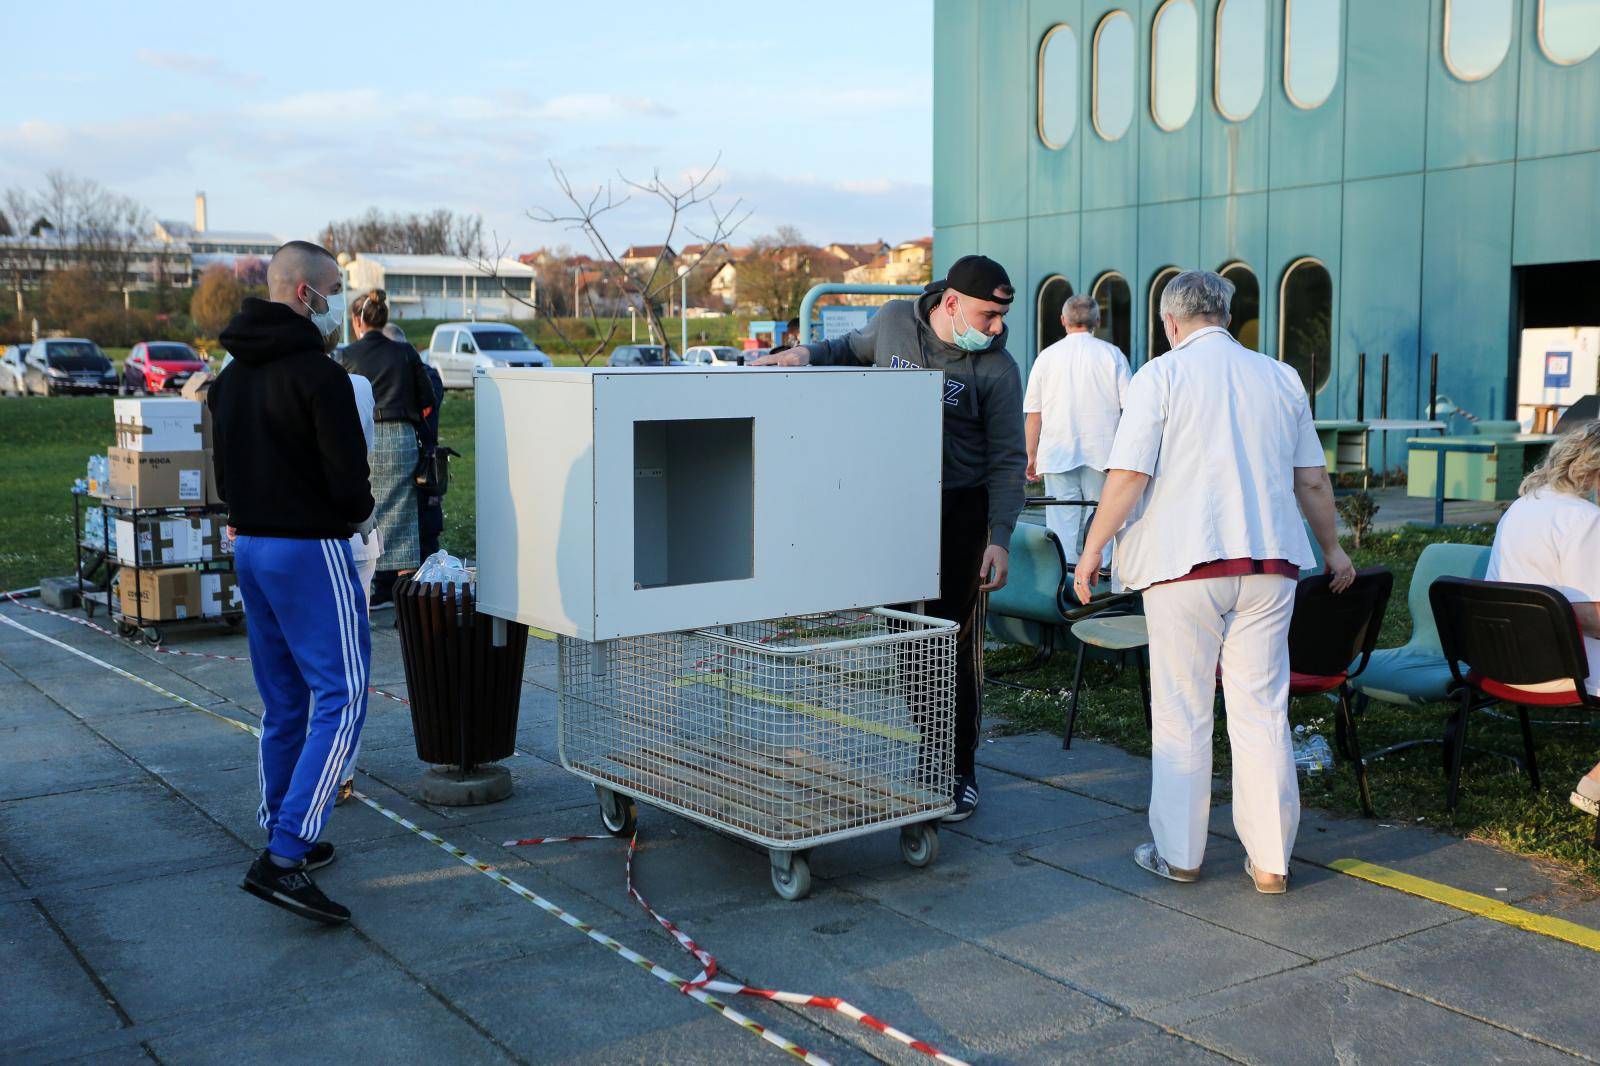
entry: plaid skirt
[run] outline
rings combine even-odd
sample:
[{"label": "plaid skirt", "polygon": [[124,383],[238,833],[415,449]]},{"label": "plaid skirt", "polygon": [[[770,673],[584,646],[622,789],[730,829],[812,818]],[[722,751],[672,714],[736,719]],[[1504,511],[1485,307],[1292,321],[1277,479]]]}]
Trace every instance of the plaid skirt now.
[{"label": "plaid skirt", "polygon": [[417,504],[418,497],[414,477],[420,453],[415,428],[403,420],[376,423],[372,448],[369,454],[370,481],[375,503],[376,523],[382,537],[383,548],[377,569],[388,571],[413,569],[420,565],[420,538]]}]

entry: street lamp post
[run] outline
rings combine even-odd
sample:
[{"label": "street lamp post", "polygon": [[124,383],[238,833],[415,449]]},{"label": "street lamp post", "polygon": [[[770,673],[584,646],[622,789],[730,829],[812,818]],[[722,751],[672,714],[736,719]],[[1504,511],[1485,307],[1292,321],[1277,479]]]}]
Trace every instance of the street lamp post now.
[{"label": "street lamp post", "polygon": [[349,277],[348,266],[353,259],[347,251],[341,251],[336,258],[340,273],[341,290],[346,296],[346,313],[341,316],[341,344],[347,345],[350,341],[348,308],[349,304]]},{"label": "street lamp post", "polygon": [[628,308],[630,319],[630,341],[635,343],[637,339],[636,328],[636,308],[631,302]]}]

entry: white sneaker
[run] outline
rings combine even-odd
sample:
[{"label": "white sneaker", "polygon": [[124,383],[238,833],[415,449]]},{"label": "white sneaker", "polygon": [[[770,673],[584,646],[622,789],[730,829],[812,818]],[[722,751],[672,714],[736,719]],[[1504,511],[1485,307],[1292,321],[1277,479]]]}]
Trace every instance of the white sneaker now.
[{"label": "white sneaker", "polygon": [[1133,854],[1134,861],[1142,868],[1163,878],[1182,883],[1192,883],[1198,879],[1199,869],[1187,870],[1171,866],[1159,853],[1155,844],[1151,842],[1137,846]]}]

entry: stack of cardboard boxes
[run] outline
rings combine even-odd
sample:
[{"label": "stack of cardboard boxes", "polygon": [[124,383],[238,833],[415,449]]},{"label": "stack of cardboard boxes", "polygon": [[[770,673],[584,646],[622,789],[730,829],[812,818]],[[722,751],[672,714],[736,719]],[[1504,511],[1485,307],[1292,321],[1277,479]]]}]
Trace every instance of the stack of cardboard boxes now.
[{"label": "stack of cardboard boxes", "polygon": [[116,444],[107,451],[108,481],[104,488],[104,504],[112,510],[113,543],[104,546],[125,568],[119,581],[121,613],[147,622],[235,614],[242,609],[233,573],[221,571],[202,572],[185,565],[215,561],[231,553],[231,542],[225,532],[225,520],[221,516],[117,514],[122,509],[200,508],[221,504],[212,468],[209,413],[203,400],[211,378],[203,372],[192,377],[179,398],[118,398],[114,404]]}]

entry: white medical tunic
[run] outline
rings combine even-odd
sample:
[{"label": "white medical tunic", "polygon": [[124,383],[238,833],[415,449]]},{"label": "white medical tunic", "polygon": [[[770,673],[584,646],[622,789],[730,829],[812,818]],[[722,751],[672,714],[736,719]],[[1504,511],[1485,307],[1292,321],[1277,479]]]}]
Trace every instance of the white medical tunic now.
[{"label": "white medical tunic", "polygon": [[1173,350],[1145,364],[1132,378],[1107,467],[1150,475],[1143,497],[1118,535],[1114,569],[1124,586],[1137,589],[1181,577],[1200,564],[1231,559],[1286,560],[1303,569],[1314,561],[1294,491],[1294,468],[1325,466],[1325,455],[1313,425],[1307,395],[1295,368],[1240,346],[1223,327],[1200,328]]},{"label": "white medical tunic", "polygon": [[[1572,603],[1600,602],[1600,508],[1587,499],[1545,488],[1521,497],[1509,507],[1497,526],[1486,575],[1488,580],[1544,585],[1555,588]],[[1588,664],[1587,689],[1600,695],[1600,640],[1584,635]]]},{"label": "white medical tunic", "polygon": [[1044,349],[1030,371],[1024,399],[1024,413],[1041,415],[1041,432],[1035,466],[1039,473],[1063,473],[1083,466],[1105,471],[1131,375],[1126,357],[1117,347],[1086,332],[1071,333]]}]

